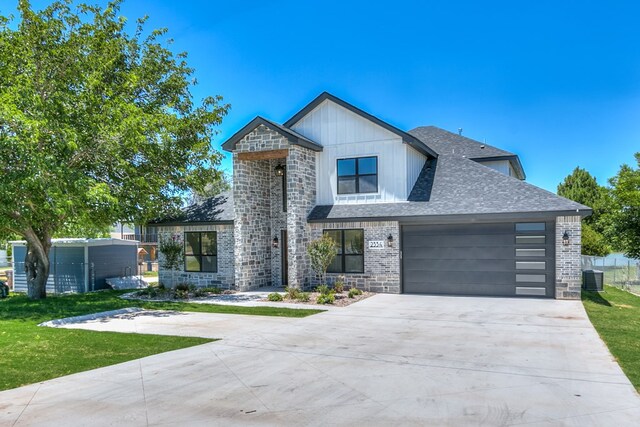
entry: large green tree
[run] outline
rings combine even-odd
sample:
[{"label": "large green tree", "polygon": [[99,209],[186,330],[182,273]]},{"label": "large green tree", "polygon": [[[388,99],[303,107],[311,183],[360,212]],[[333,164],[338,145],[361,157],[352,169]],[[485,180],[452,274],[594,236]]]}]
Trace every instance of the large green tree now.
[{"label": "large green tree", "polygon": [[576,166],[573,172],[564,179],[557,187],[557,194],[585,205],[590,206],[593,210],[593,214],[583,220],[582,245],[582,253],[586,255],[606,256],[611,250],[604,235],[605,230],[609,221],[611,204],[608,189],[598,184],[595,178],[586,170]]},{"label": "large green tree", "polygon": [[634,258],[640,258],[640,152],[635,154],[636,164],[636,168],[626,165],[622,165],[617,175],[610,179],[610,183],[612,187],[612,197],[616,210],[612,217],[611,234],[615,239],[615,243],[624,251],[625,255]]},{"label": "large green tree", "polygon": [[215,129],[228,109],[217,95],[197,102],[192,97],[193,69],[186,64],[186,54],[173,54],[165,38],[166,30],[147,31],[144,18],[139,19],[129,32],[126,19],[119,15],[121,0],[111,1],[104,7],[77,4],[72,0],[56,1],[41,11],[35,11],[27,0],[19,0],[17,20],[0,16],[0,157],[4,165],[0,170],[0,234],[16,234],[25,239],[28,247],[25,263],[30,298],[45,298],[45,284],[49,274],[48,256],[52,236],[71,230],[103,228],[116,221],[142,222],[178,207],[188,189],[202,190],[205,184],[220,178],[216,168],[222,157],[211,145]]}]

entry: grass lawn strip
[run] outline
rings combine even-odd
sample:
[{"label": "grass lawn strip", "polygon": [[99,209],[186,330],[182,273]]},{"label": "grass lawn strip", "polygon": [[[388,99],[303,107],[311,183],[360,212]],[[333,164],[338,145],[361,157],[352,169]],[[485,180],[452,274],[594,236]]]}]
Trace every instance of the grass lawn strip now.
[{"label": "grass lawn strip", "polygon": [[23,295],[14,295],[0,301],[0,377],[0,391],[79,372],[119,363],[155,354],[207,343],[215,340],[201,338],[134,334],[39,327],[38,324],[50,320],[78,316],[130,307],[138,307],[148,309],[273,316],[304,317],[322,311],[268,307],[251,307],[223,306],[168,302],[163,303],[123,300],[118,296],[126,291],[106,291],[93,293],[58,296],[51,296],[41,301],[31,301]]},{"label": "grass lawn strip", "polygon": [[593,292],[582,292],[582,299],[584,306],[593,325],[635,388],[640,392],[640,297],[611,286],[605,286],[605,292],[601,293]]}]

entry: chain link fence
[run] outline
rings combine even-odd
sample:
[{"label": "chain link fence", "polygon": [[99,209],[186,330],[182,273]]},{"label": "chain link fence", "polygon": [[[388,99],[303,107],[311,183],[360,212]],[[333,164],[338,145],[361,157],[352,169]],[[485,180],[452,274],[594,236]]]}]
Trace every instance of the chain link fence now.
[{"label": "chain link fence", "polygon": [[588,256],[584,255],[581,256],[581,264],[582,270],[596,270],[604,272],[604,284],[613,286],[633,292],[640,295],[640,260],[636,259],[628,258],[619,253],[615,253],[605,257]]}]

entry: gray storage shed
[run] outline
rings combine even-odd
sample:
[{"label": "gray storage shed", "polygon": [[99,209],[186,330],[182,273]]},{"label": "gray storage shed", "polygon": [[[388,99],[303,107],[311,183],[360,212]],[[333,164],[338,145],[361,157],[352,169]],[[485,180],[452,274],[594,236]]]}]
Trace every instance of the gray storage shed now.
[{"label": "gray storage shed", "polygon": [[[46,288],[47,293],[86,292],[108,288],[104,279],[112,277],[132,276],[137,274],[137,256],[138,242],[134,241],[111,238],[101,238],[99,239],[53,239],[49,255],[50,263],[50,272]],[[27,288],[24,264],[26,252],[26,241],[13,241],[14,277],[14,290],[18,292],[26,292]]]}]

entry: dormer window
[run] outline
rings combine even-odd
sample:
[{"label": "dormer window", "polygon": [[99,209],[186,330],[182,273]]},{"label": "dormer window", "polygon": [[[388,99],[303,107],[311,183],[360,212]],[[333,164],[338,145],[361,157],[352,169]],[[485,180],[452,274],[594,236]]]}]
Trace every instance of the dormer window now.
[{"label": "dormer window", "polygon": [[377,157],[366,157],[342,159],[337,159],[337,194],[378,193],[378,178]]}]

